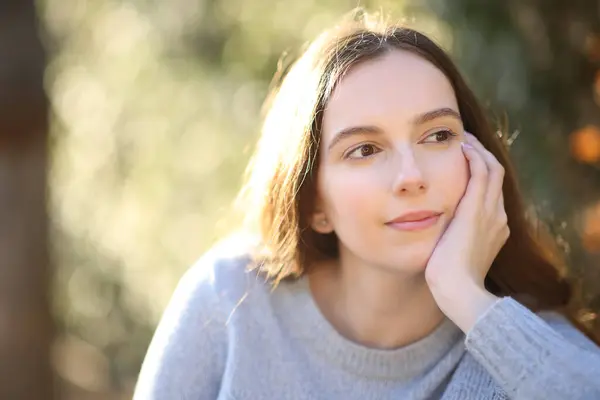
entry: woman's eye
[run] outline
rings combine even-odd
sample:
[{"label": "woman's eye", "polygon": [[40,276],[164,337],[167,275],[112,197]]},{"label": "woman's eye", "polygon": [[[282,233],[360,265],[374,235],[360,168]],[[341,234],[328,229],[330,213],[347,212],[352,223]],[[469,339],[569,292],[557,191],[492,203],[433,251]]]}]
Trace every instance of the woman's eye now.
[{"label": "woman's eye", "polygon": [[[434,138],[433,143],[441,143],[448,142],[453,137],[458,135],[449,130],[441,130],[436,132],[435,132],[427,136],[427,138],[433,137]],[[427,142],[426,140],[423,142]]]},{"label": "woman's eye", "polygon": [[357,159],[369,157],[379,152],[379,149],[375,146],[371,144],[364,144],[357,147],[348,153],[346,154],[345,158],[353,159]]}]

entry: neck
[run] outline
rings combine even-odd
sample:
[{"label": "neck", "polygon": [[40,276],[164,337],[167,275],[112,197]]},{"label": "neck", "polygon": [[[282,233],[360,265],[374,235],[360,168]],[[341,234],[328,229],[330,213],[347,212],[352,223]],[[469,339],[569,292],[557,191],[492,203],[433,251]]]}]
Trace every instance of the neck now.
[{"label": "neck", "polygon": [[344,260],[317,265],[309,276],[310,287],[316,302],[324,315],[340,334],[353,341],[369,347],[386,349],[402,347],[422,339],[433,331],[444,320],[444,315],[438,307],[425,281],[424,273],[410,274],[369,265],[361,262]]}]

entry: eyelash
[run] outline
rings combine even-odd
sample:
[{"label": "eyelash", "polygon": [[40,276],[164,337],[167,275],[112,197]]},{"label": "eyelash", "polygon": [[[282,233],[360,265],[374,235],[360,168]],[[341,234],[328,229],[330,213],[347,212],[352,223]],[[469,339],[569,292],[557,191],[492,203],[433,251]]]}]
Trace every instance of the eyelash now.
[{"label": "eyelash", "polygon": [[441,142],[435,142],[438,143],[444,143],[449,141],[453,139],[451,138],[458,136],[457,134],[448,129],[443,129],[432,133],[427,136],[428,137],[439,134],[440,133],[447,133],[449,136],[449,138]]},{"label": "eyelash", "polygon": [[[377,151],[372,154],[368,156],[362,157],[350,157],[351,154],[358,150],[367,146],[371,147],[376,148],[376,146],[372,144],[362,144],[347,152],[344,156],[344,159],[360,159],[367,158],[371,156],[380,152],[381,151]],[[455,137],[459,135],[448,129],[443,129],[429,134],[426,138],[442,133],[446,133],[448,135],[447,139],[439,142],[435,142],[435,144],[447,143]],[[423,141],[419,142],[423,144]]]}]

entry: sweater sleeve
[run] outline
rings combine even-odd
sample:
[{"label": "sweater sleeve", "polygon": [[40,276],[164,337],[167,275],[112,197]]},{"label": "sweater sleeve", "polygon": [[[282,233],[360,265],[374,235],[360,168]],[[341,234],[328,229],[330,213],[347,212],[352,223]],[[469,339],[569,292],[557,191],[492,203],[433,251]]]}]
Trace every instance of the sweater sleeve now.
[{"label": "sweater sleeve", "polygon": [[213,400],[218,396],[227,350],[225,320],[221,311],[222,305],[214,287],[213,264],[202,261],[187,271],[181,279],[167,307],[162,316],[151,342],[141,368],[133,399],[138,400],[180,399]]},{"label": "sweater sleeve", "polygon": [[557,314],[546,321],[510,297],[504,297],[492,305],[478,320],[466,336],[465,345],[467,349],[473,356],[488,372],[499,386],[514,400],[542,400],[564,399],[575,400],[600,399],[600,349],[563,318]]}]

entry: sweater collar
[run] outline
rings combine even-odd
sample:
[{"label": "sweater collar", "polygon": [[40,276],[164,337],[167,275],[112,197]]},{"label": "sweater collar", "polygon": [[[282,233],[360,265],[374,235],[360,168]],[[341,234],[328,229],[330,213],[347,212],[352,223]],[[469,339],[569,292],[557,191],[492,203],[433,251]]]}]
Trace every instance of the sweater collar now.
[{"label": "sweater collar", "polygon": [[352,373],[373,378],[409,381],[431,369],[451,351],[462,354],[464,350],[464,333],[447,317],[427,336],[406,346],[388,350],[369,348],[354,342],[342,336],[322,314],[313,297],[306,277],[302,277],[292,282],[280,284],[277,299],[278,307],[284,307],[280,315],[292,335],[300,340],[316,354]]}]

